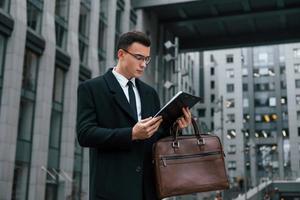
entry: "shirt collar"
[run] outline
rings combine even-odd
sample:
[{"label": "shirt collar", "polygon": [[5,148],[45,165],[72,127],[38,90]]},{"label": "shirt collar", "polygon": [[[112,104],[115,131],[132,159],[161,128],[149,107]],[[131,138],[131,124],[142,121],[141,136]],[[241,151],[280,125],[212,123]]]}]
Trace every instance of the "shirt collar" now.
[{"label": "shirt collar", "polygon": [[[122,87],[126,87],[128,82],[128,79],[124,76],[116,71],[115,68],[115,66],[112,71],[112,72]],[[135,88],[136,86],[135,78],[133,78],[129,80],[133,83],[133,85]]]}]

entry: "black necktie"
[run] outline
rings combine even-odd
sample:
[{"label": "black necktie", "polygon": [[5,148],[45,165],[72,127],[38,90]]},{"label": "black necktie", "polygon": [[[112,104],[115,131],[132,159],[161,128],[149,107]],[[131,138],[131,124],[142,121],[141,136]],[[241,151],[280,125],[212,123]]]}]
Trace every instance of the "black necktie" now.
[{"label": "black necktie", "polygon": [[130,81],[129,80],[127,84],[128,86],[129,102],[132,109],[133,113],[136,118],[137,121],[138,119],[137,112],[136,103],[135,94],[133,88],[133,83]]}]

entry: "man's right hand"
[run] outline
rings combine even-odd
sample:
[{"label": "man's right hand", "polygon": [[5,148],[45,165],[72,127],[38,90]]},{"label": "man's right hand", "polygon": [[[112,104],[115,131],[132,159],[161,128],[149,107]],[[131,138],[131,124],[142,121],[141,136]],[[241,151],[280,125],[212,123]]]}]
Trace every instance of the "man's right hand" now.
[{"label": "man's right hand", "polygon": [[162,117],[160,116],[154,118],[152,117],[150,117],[142,120],[135,124],[135,125],[132,130],[132,140],[142,140],[150,138],[158,129],[162,121]]}]

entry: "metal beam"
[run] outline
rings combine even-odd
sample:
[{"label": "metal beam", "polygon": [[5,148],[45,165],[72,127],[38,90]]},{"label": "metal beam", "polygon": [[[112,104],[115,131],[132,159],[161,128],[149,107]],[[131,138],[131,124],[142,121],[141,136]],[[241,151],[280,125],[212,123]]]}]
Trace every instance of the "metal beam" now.
[{"label": "metal beam", "polygon": [[277,14],[281,14],[284,15],[289,14],[300,13],[300,7],[295,7],[291,8],[279,9],[267,11],[260,11],[248,13],[231,14],[220,16],[211,17],[203,18],[183,19],[178,18],[174,19],[159,21],[162,23],[168,25],[176,24],[177,25],[186,25],[198,23],[213,23],[220,20],[242,19],[248,18],[259,17],[263,17],[272,16]]},{"label": "metal beam", "polygon": [[300,42],[300,28],[299,30],[289,31],[291,32],[284,31],[273,33],[274,34],[258,33],[256,34],[250,33],[246,35],[241,35],[233,37],[209,37],[187,38],[180,38],[180,50],[184,52],[203,50],[221,49],[228,48],[233,48],[250,46],[267,45],[285,43]]},{"label": "metal beam", "polygon": [[197,2],[197,1],[200,2],[203,0],[132,0],[132,6],[135,8],[145,8],[149,7],[166,6],[172,4],[186,3]]},{"label": "metal beam", "polygon": [[131,5],[136,9],[149,8],[153,7],[166,6],[177,4],[193,3],[197,3],[197,2],[202,5],[219,4],[220,4],[220,2],[228,3],[231,2],[239,2],[243,0],[132,0],[132,4]]}]

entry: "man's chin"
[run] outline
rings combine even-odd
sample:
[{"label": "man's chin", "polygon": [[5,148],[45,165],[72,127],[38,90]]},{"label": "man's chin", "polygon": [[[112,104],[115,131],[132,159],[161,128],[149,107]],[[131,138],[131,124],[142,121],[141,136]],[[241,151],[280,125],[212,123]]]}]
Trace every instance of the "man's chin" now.
[{"label": "man's chin", "polygon": [[142,76],[144,72],[145,71],[136,71],[136,77],[138,78]]}]

